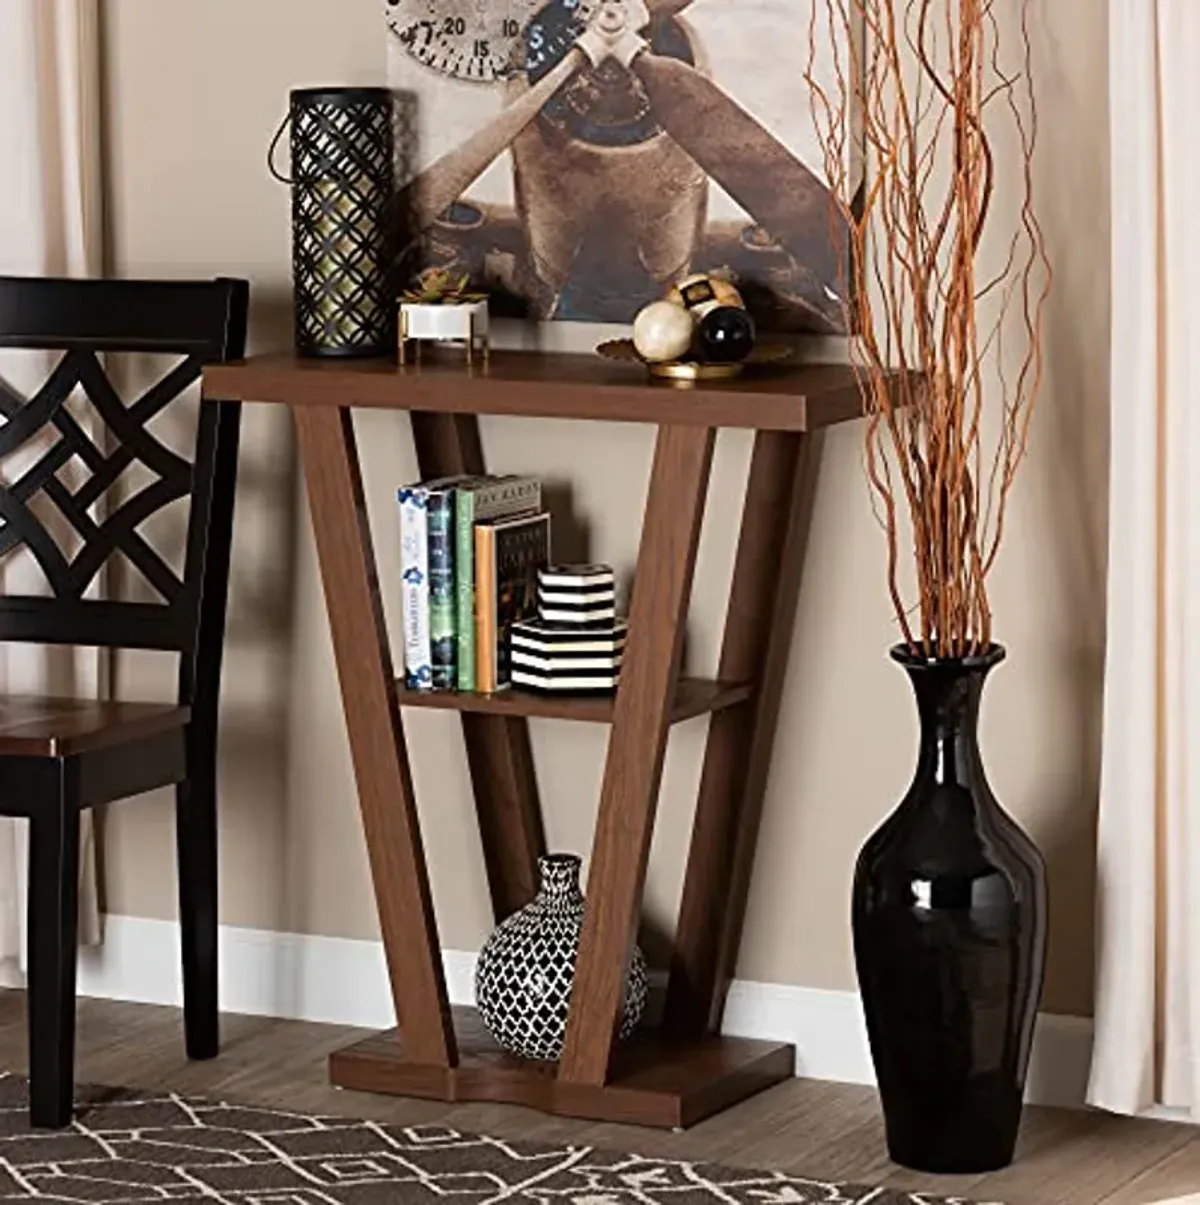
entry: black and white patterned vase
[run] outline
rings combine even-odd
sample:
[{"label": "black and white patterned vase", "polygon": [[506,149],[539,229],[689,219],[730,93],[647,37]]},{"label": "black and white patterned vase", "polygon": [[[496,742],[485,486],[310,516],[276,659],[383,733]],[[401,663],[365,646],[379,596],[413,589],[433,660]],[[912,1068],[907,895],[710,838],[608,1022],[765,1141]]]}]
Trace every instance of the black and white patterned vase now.
[{"label": "black and white patterned vase", "polygon": [[[555,1061],[561,1057],[584,912],[584,900],[579,883],[581,859],[575,855],[553,854],[539,858],[540,886],[535,900],[503,921],[487,940],[479,956],[476,971],[476,1003],[488,1032],[502,1049],[525,1059]],[[649,987],[644,955],[635,944],[632,951],[625,986],[619,1037],[624,1038],[631,1034],[642,1015]]]}]

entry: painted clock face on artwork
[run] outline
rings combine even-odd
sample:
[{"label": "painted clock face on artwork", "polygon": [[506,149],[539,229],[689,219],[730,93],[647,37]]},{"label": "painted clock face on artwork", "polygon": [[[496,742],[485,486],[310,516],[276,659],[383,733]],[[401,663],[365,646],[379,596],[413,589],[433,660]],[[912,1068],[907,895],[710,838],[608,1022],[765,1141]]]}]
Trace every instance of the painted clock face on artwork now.
[{"label": "painted clock face on artwork", "polygon": [[[412,57],[437,72],[453,78],[489,84],[509,77],[525,63],[528,53],[547,50],[559,26],[584,21],[595,0],[502,0],[386,0],[386,15],[391,30]],[[549,17],[549,28],[539,19]]]}]

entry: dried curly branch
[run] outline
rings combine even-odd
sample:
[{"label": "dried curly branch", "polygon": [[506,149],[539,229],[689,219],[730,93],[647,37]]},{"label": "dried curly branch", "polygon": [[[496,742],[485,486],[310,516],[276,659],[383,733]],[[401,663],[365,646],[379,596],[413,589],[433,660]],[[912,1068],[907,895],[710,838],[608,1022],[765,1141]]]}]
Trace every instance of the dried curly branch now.
[{"label": "dried curly branch", "polygon": [[[809,29],[808,79],[826,173],[836,208],[851,230],[842,296],[849,328],[856,331],[853,356],[866,408],[865,467],[887,544],[887,579],[893,606],[906,643],[930,656],[961,657],[983,650],[993,639],[987,583],[1004,532],[1008,498],[1027,447],[1030,418],[1042,379],[1041,319],[1052,276],[1033,202],[1033,165],[1038,113],[1031,84],[1030,0],[1013,0],[1019,69],[1007,72],[995,0],[814,0]],[[994,141],[1000,121],[1010,126],[1019,158],[1015,179],[998,186]],[[904,597],[902,506],[910,519],[916,606]],[[993,240],[1014,183],[1017,193],[1006,244],[997,258]],[[865,185],[854,196],[851,148],[861,148]],[[820,53],[833,54],[832,70],[816,70]]]}]

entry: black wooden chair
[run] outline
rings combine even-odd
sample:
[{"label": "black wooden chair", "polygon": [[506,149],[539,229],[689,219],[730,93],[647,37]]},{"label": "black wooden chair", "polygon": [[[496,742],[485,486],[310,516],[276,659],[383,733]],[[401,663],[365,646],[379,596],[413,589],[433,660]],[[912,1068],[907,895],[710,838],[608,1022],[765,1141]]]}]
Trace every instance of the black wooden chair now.
[{"label": "black wooden chair", "polygon": [[[0,597],[0,641],[157,650],[180,653],[178,705],[0,697],[0,814],[29,818],[28,933],[28,1004],[32,1124],[64,1126],[72,1116],[80,811],[163,786],[176,785],[177,851],[187,1054],[199,1060],[218,1053],[217,972],[217,865],[215,783],[218,697],[224,633],[240,411],[236,402],[200,406],[193,463],[174,453],[147,426],[199,378],[202,364],[243,356],[248,295],[246,282],[98,282],[0,277],[0,346],[63,353],[42,386],[27,400],[0,381],[0,558],[25,547],[50,583],[46,597]],[[177,356],[176,366],[132,404],[123,402],[105,372],[126,352]],[[188,510],[183,575],[176,573],[138,530],[151,515],[182,498]],[[108,601],[85,596],[105,562],[119,552],[151,585],[158,602]],[[140,464],[149,483],[99,513],[95,510],[126,470]],[[67,400],[81,390],[109,432],[106,438],[91,437]],[[36,461],[16,476],[5,469],[13,451],[32,446]],[[75,457],[91,475],[73,491],[60,472]],[[50,529],[60,523],[76,533],[69,559]],[[58,511],[49,528],[39,516]]]}]

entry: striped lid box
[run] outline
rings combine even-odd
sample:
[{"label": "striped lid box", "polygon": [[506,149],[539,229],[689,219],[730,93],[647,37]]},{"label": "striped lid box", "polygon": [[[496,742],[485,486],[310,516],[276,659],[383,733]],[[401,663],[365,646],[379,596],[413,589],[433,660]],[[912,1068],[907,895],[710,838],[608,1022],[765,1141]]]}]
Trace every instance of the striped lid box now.
[{"label": "striped lid box", "polygon": [[539,617],[547,624],[578,625],[611,624],[616,618],[615,579],[611,566],[600,564],[586,565],[556,565],[538,571],[538,601]]}]

